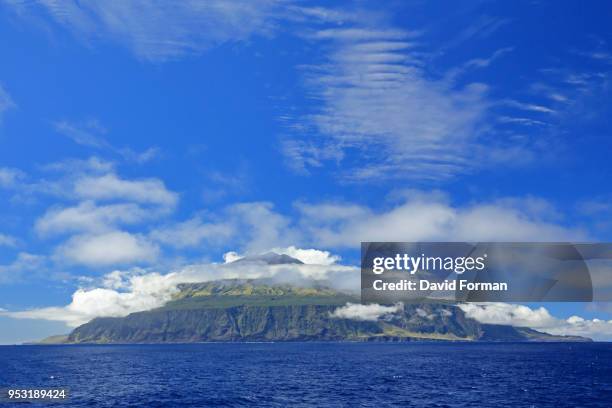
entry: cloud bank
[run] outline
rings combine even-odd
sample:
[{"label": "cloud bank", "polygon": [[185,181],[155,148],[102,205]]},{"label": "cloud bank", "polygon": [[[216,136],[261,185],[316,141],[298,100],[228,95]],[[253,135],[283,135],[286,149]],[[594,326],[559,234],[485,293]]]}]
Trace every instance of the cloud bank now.
[{"label": "cloud bank", "polygon": [[[151,235],[155,239],[179,247],[204,245],[219,246],[225,244],[238,245],[242,253],[258,253],[272,248],[307,247],[321,247],[333,249],[358,249],[361,241],[564,241],[588,240],[588,232],[563,225],[563,218],[550,203],[534,197],[500,199],[487,202],[474,202],[462,205],[454,205],[444,194],[437,192],[408,191],[401,194],[397,200],[390,202],[381,210],[349,202],[328,202],[310,203],[299,201],[295,203],[292,213],[280,213],[270,202],[254,202],[231,205],[215,213],[207,213],[205,221],[201,217],[156,228]],[[286,253],[299,258],[297,252]]]},{"label": "cloud bank", "polygon": [[[208,263],[187,265],[165,274],[137,268],[126,270],[116,270],[103,276],[98,282],[99,286],[80,288],[73,293],[71,303],[62,307],[47,307],[23,311],[1,312],[6,316],[23,319],[44,319],[64,322],[72,328],[83,324],[96,317],[120,317],[136,312],[163,306],[177,291],[176,286],[180,283],[194,283],[222,279],[251,279],[266,278],[278,283],[286,283],[302,286],[309,286],[315,283],[326,285],[341,291],[356,293],[359,289],[359,268],[331,263],[338,258],[324,251],[306,250],[293,247],[286,248],[284,252],[303,254],[303,260],[322,260],[322,264],[311,263],[307,264],[271,265],[240,263]],[[87,259],[93,259],[102,254],[88,255]],[[106,256],[123,256],[120,252]]]},{"label": "cloud bank", "polygon": [[466,303],[458,306],[470,317],[482,323],[510,325],[520,327],[527,327],[558,335],[573,335],[590,337],[596,340],[609,341],[612,337],[612,320],[593,319],[589,320],[578,316],[571,316],[566,319],[554,318],[544,306],[534,309],[523,305],[503,303]]}]

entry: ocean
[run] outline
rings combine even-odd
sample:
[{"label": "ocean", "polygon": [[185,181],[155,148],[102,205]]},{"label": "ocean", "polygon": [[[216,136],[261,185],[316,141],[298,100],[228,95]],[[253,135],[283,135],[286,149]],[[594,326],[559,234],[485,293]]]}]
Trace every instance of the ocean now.
[{"label": "ocean", "polygon": [[70,388],[70,399],[56,404],[12,404],[16,406],[133,407],[241,407],[246,406],[295,407],[323,406],[336,407],[506,407],[612,407],[612,343],[345,343],[221,343],[165,345],[37,346],[0,346],[0,388]]}]

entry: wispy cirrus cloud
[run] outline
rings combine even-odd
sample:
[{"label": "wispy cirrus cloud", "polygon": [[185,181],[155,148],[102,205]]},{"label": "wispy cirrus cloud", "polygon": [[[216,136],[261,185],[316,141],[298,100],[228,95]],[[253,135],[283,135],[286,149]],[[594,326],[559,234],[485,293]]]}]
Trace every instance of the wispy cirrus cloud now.
[{"label": "wispy cirrus cloud", "polygon": [[25,273],[37,273],[44,269],[44,265],[46,261],[46,257],[44,256],[22,251],[18,253],[13,261],[7,264],[0,265],[0,283],[13,282],[22,279]]},{"label": "wispy cirrus cloud", "polygon": [[25,173],[19,169],[4,167],[0,167],[0,188],[10,188],[14,187],[19,183],[25,178]]},{"label": "wispy cirrus cloud", "polygon": [[5,247],[15,247],[17,244],[17,238],[13,237],[13,236],[1,233],[0,234],[0,247],[4,246]]},{"label": "wispy cirrus cloud", "polygon": [[[57,21],[87,38],[106,38],[127,45],[141,58],[160,61],[203,51],[218,44],[249,39],[255,35],[269,35],[281,28],[314,44],[324,52],[321,59],[302,67],[308,97],[317,101],[316,107],[304,114],[289,118],[290,135],[283,141],[281,149],[291,167],[300,172],[334,163],[342,166],[341,177],[346,180],[403,179],[434,180],[446,179],[478,167],[488,153],[511,162],[517,149],[508,149],[499,154],[500,147],[485,145],[481,140],[490,103],[487,86],[481,83],[461,83],[453,78],[452,69],[441,75],[430,69],[427,54],[431,53],[417,32],[394,26],[386,16],[355,7],[333,8],[307,6],[291,1],[260,0],[254,1],[235,1],[215,0],[208,2],[187,1],[177,4],[141,1],[137,4],[113,1],[101,3],[90,1],[60,3],[44,0],[28,3],[12,0],[18,11],[27,14],[35,3]],[[506,21],[488,17],[480,20],[458,37],[462,41],[494,31]],[[461,70],[484,68],[513,48],[505,46],[487,57],[469,59]],[[77,134],[79,140],[100,146],[101,139],[87,139]]]},{"label": "wispy cirrus cloud", "polygon": [[65,120],[57,121],[53,123],[54,129],[60,134],[67,137],[77,144],[83,146],[99,150],[106,151],[121,157],[126,161],[141,164],[146,163],[154,159],[160,155],[160,150],[155,147],[151,147],[143,151],[139,152],[127,147],[119,148],[110,143],[105,137],[107,130],[97,119],[90,119],[78,122]]},{"label": "wispy cirrus cloud", "polygon": [[465,171],[474,166],[473,155],[488,107],[487,88],[484,84],[474,83],[459,87],[444,77],[436,78],[428,72],[423,59],[424,52],[417,33],[386,26],[358,26],[350,28],[321,29],[308,36],[326,51],[321,63],[304,67],[307,91],[311,98],[319,102],[310,114],[294,118],[291,126],[300,128],[302,135],[284,141],[284,151],[293,167],[302,171],[314,166],[320,166],[331,159],[342,163],[342,177],[351,180],[395,179],[443,179]]},{"label": "wispy cirrus cloud", "polygon": [[141,59],[153,61],[163,61],[191,54],[199,53],[214,46],[228,42],[246,40],[255,35],[268,35],[274,30],[279,6],[286,2],[278,0],[211,0],[205,1],[191,0],[176,2],[163,2],[151,0],[141,0],[134,2],[115,0],[100,2],[92,0],[73,1],[37,0],[33,1],[13,0],[3,0],[15,9],[18,14],[25,16],[41,11],[48,14],[56,22],[72,30],[77,37],[92,41],[112,41],[128,48]]},{"label": "wispy cirrus cloud", "polygon": [[69,138],[80,145],[96,148],[110,148],[111,146],[103,136],[106,132],[106,130],[96,119],[91,119],[79,124],[63,120],[54,123],[54,127],[57,132]]},{"label": "wispy cirrus cloud", "polygon": [[0,83],[0,121],[1,121],[3,113],[8,110],[15,107],[16,106],[14,102],[9,94]]}]

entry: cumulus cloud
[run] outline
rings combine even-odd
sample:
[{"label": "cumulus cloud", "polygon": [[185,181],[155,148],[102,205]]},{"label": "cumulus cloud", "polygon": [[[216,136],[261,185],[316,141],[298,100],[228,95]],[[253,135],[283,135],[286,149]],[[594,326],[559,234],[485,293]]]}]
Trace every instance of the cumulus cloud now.
[{"label": "cumulus cloud", "polygon": [[348,319],[364,321],[375,321],[386,315],[396,313],[403,310],[403,303],[398,303],[393,306],[385,306],[377,304],[366,304],[368,305],[348,303],[345,306],[338,308],[331,313],[331,317],[343,319]]},{"label": "cumulus cloud", "polygon": [[178,198],[177,194],[167,189],[163,181],[154,178],[134,180],[122,179],[113,173],[110,173],[98,176],[85,176],[76,180],[74,187],[74,191],[77,196],[84,199],[101,200],[126,200],[162,206],[172,208],[176,205]]},{"label": "cumulus cloud", "polygon": [[49,210],[40,218],[36,221],[35,228],[38,233],[42,236],[72,232],[97,231],[103,231],[111,229],[116,225],[127,224],[134,224],[150,218],[154,215],[150,210],[146,210],[135,204],[131,203],[127,203],[104,205],[98,206],[92,201],[86,201],[72,207],[65,207],[53,208]]},{"label": "cumulus cloud", "polygon": [[361,241],[501,241],[548,241],[579,240],[585,237],[585,232],[561,226],[540,211],[540,207],[533,205],[533,199],[524,199],[502,200],[486,203],[477,203],[461,206],[454,206],[439,194],[423,194],[412,192],[401,203],[385,211],[377,212],[367,207],[353,204],[298,204],[298,209],[302,215],[300,225],[312,241],[326,247],[357,247]]},{"label": "cumulus cloud", "polygon": [[571,241],[588,240],[587,232],[564,226],[562,214],[546,201],[532,197],[499,199],[487,202],[474,202],[462,205],[454,205],[443,193],[410,191],[400,194],[382,210],[347,202],[295,203],[293,214],[280,213],[270,202],[249,202],[232,205],[214,213],[208,214],[206,223],[200,217],[154,229],[150,236],[157,241],[178,247],[186,247],[206,244],[214,246],[233,245],[239,247],[241,255],[272,250],[295,257],[306,262],[333,262],[326,254],[297,252],[290,247],[358,248],[361,241],[555,241],[564,240]]},{"label": "cumulus cloud", "polygon": [[215,213],[207,214],[205,220],[203,216],[196,216],[188,220],[163,226],[153,229],[150,235],[152,239],[165,244],[179,248],[194,247],[203,243],[215,246],[232,244],[230,245],[239,246],[247,253],[259,253],[275,247],[282,247],[302,241],[299,238],[300,231],[292,225],[292,218],[276,211],[273,204],[268,202],[247,202],[230,205]]},{"label": "cumulus cloud", "polygon": [[533,309],[524,305],[501,303],[466,303],[458,306],[470,317],[482,323],[510,325],[518,327],[527,327],[558,335],[571,335],[584,336],[599,340],[609,341],[612,337],[612,320],[592,319],[587,319],[577,316],[571,316],[565,319],[554,317],[543,307]]},{"label": "cumulus cloud", "polygon": [[253,202],[249,203],[242,203],[231,206],[227,210],[227,215],[239,226],[239,230],[245,243],[245,248],[247,252],[262,252],[272,247],[290,245],[291,243],[300,242],[299,236],[300,232],[291,225],[291,218],[275,211],[272,203],[266,202]]},{"label": "cumulus cloud", "polygon": [[[358,248],[361,241],[560,241],[585,241],[590,237],[583,231],[563,225],[563,215],[548,202],[534,197],[510,198],[456,205],[441,192],[402,191],[384,201],[381,210],[350,202],[295,202],[291,212],[279,212],[271,202],[247,202],[229,205],[216,211],[203,211],[183,221],[161,221],[173,212],[179,197],[159,179],[127,179],[98,168],[103,165],[94,160],[95,170],[84,170],[72,177],[61,179],[53,190],[68,200],[78,200],[76,204],[52,207],[35,222],[35,229],[42,238],[66,234],[77,234],[57,250],[55,259],[68,254],[67,262],[85,265],[100,265],[104,256],[92,255],[104,253],[105,249],[93,250],[92,243],[104,245],[103,241],[91,238],[132,227],[138,232],[129,241],[133,245],[126,247],[136,255],[111,256],[106,264],[151,261],[164,248],[196,248],[200,246],[212,249],[238,248],[241,255],[257,253],[274,250],[309,263],[332,264],[339,259],[327,252],[294,248],[324,247],[332,249]],[[76,254],[84,245],[87,249],[85,255]],[[85,256],[96,260],[91,262],[85,261]],[[52,181],[43,184],[50,188]]]},{"label": "cumulus cloud", "polygon": [[312,285],[316,283],[330,286],[338,290],[356,293],[359,289],[359,268],[342,265],[269,265],[241,263],[207,263],[187,265],[165,274],[138,269],[123,271],[116,270],[104,276],[99,287],[78,289],[73,295],[71,303],[62,307],[51,307],[20,311],[3,312],[2,314],[13,318],[40,319],[62,321],[74,327],[100,316],[124,316],[130,313],[160,307],[168,301],[176,291],[179,283],[192,283],[223,279],[252,279],[265,278],[277,283],[286,283],[298,285]]},{"label": "cumulus cloud", "polygon": [[36,195],[46,194],[63,200],[65,204],[50,206],[45,213],[36,220],[34,227],[39,237],[46,238],[68,235],[67,239],[55,248],[52,259],[61,265],[80,265],[94,267],[149,263],[157,259],[160,252],[159,241],[155,242],[147,235],[152,223],[172,215],[178,201],[178,194],[168,189],[162,180],[156,178],[136,179],[128,179],[118,176],[112,164],[93,157],[88,160],[77,160],[55,163],[53,167],[44,169],[49,172],[60,172],[59,177],[35,182],[25,186],[24,191]]},{"label": "cumulus cloud", "polygon": [[195,217],[186,221],[154,229],[149,236],[154,240],[176,248],[196,247],[204,242],[209,243],[227,242],[236,232],[233,225],[227,222],[211,223],[204,222],[200,217]]},{"label": "cumulus cloud", "polygon": [[29,2],[18,0],[8,0],[7,3],[13,5],[18,14],[26,17],[35,12],[42,10],[50,15],[54,20],[72,30],[77,37],[92,40],[104,39],[116,42],[130,49],[140,58],[155,61],[162,61],[175,58],[186,54],[199,53],[211,47],[228,42],[247,40],[254,35],[269,35],[275,27],[275,18],[280,0],[209,0],[204,2],[195,0],[176,2],[161,2],[150,0],[141,0],[135,3],[118,0],[99,2],[93,0],[69,1],[40,0]]},{"label": "cumulus cloud", "polygon": [[56,250],[56,258],[65,262],[94,267],[98,267],[121,264],[144,263],[149,263],[156,259],[159,252],[159,248],[143,236],[122,231],[112,231],[99,234],[89,234],[75,235],[69,239]]}]

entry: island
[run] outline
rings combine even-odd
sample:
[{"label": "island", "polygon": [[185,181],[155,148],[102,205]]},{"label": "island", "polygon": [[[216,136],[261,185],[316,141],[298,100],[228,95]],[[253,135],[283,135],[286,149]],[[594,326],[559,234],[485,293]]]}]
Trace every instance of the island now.
[{"label": "island", "polygon": [[375,342],[424,341],[493,341],[516,342],[543,341],[590,341],[590,339],[576,336],[557,336],[524,327],[484,324],[467,317],[462,309],[453,304],[401,304],[397,311],[373,320],[341,317],[335,311],[348,303],[359,304],[359,298],[324,286],[304,287],[272,283],[265,280],[230,279],[198,283],[180,284],[178,292],[170,302],[159,308],[130,314],[124,317],[99,317],[75,329],[67,335],[45,339],[39,344],[104,344],[281,341],[352,341]]}]

